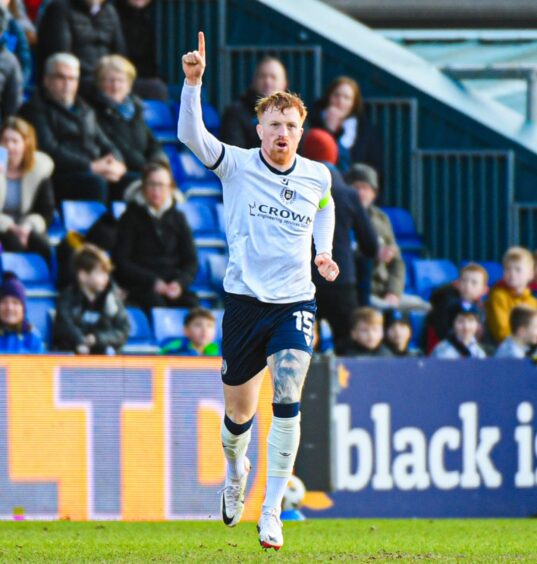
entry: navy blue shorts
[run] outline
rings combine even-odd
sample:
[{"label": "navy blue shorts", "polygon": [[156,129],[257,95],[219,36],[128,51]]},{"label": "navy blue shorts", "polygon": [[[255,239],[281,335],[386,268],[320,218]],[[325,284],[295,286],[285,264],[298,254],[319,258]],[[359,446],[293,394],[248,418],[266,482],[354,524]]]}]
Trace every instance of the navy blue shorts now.
[{"label": "navy blue shorts", "polygon": [[286,349],[297,349],[312,354],[313,338],[313,326],[315,321],[316,305],[315,300],[285,304],[268,304],[251,297],[227,293],[224,300],[225,308],[222,324],[223,335],[222,348],[222,381],[228,385],[240,385],[249,380],[266,367],[268,357],[277,352]]}]

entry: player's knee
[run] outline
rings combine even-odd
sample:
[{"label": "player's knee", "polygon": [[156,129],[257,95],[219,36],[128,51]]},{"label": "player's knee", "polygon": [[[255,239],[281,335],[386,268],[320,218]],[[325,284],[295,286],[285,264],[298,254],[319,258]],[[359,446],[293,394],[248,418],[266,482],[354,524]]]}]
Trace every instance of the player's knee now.
[{"label": "player's knee", "polygon": [[249,421],[253,420],[253,413],[248,413],[239,409],[235,409],[226,407],[226,418],[236,425],[246,425]]}]

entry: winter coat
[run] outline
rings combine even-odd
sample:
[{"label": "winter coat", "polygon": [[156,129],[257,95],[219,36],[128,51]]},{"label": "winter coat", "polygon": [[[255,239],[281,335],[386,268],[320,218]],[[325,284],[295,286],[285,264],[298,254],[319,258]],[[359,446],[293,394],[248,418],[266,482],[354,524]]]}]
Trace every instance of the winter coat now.
[{"label": "winter coat", "polygon": [[9,51],[4,44],[0,48],[0,121],[2,121],[8,116],[16,114],[22,102],[23,80],[20,65],[15,55]]},{"label": "winter coat", "polygon": [[118,352],[128,339],[130,324],[124,305],[114,285],[110,284],[108,288],[98,296],[94,302],[90,303],[84,293],[75,285],[63,290],[58,299],[54,329],[54,342],[57,349],[67,351],[75,351],[78,346],[83,344],[84,337],[90,334],[95,335],[96,343],[91,349],[91,353],[96,354],[105,353],[109,347]]},{"label": "winter coat", "polygon": [[74,55],[81,61],[81,81],[92,80],[95,66],[99,59],[105,55],[114,54],[126,55],[126,47],[118,15],[112,3],[107,1],[95,15],[91,14],[89,4],[84,0],[54,0],[45,9],[38,28],[38,36],[39,48],[36,52],[37,56],[38,79],[41,80],[46,59],[52,54],[60,52],[70,53]]},{"label": "winter coat", "polygon": [[140,78],[153,78],[159,76],[156,54],[155,23],[153,16],[154,6],[154,2],[143,8],[135,8],[130,5],[127,0],[117,0],[115,5],[121,24],[126,44],[127,56],[134,65]]},{"label": "winter coat", "polygon": [[50,178],[54,169],[54,164],[51,158],[44,153],[36,151],[34,165],[32,169],[24,173],[21,179],[21,206],[17,222],[13,217],[2,212],[6,197],[7,184],[5,175],[0,175],[0,232],[4,232],[15,222],[19,225],[28,227],[33,231],[40,234],[45,234],[48,226],[52,223],[54,211],[54,197],[52,185]]},{"label": "winter coat", "polygon": [[167,282],[176,281],[186,289],[193,281],[197,271],[197,256],[191,230],[183,213],[176,208],[175,202],[158,217],[150,213],[147,206],[131,202],[120,219],[114,256],[115,272],[117,279],[121,285],[129,290],[151,291],[156,281],[161,279]]},{"label": "winter coat", "polygon": [[76,98],[73,111],[53,101],[44,90],[38,90],[29,101],[20,109],[20,115],[32,124],[36,130],[39,149],[51,156],[55,164],[56,173],[89,172],[91,163],[107,154],[112,153],[121,161],[121,154],[99,127],[95,112],[80,98]]},{"label": "winter coat", "polygon": [[255,106],[258,100],[261,96],[251,88],[241,96],[239,100],[226,108],[222,116],[220,138],[222,142],[247,149],[260,147],[260,140],[256,130],[257,118],[255,111]]},{"label": "winter coat", "polygon": [[2,328],[0,328],[0,353],[13,354],[41,354],[45,352],[45,349],[43,341],[37,332],[32,329],[17,332]]},{"label": "winter coat", "polygon": [[16,57],[20,65],[24,84],[26,85],[30,82],[33,68],[32,56],[29,44],[24,31],[18,21],[11,16],[8,21],[8,25],[2,39],[5,39],[7,47]]},{"label": "winter coat", "polygon": [[148,160],[157,160],[155,159],[167,161],[166,155],[145,122],[142,102],[136,96],[132,96],[135,109],[132,119],[128,120],[123,117],[117,109],[114,103],[100,92],[95,92],[89,100],[96,112],[98,122],[102,130],[113,143],[121,153],[128,170],[133,171],[141,171]]},{"label": "winter coat", "polygon": [[341,356],[358,357],[369,357],[390,358],[394,357],[393,353],[390,350],[383,342],[376,349],[369,349],[360,344],[349,337],[341,346]]}]

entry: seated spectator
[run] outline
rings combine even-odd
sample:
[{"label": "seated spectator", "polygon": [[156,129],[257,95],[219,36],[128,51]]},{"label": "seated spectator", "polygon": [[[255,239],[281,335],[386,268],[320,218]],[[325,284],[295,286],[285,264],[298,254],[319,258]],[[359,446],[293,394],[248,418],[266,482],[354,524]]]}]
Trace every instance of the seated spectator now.
[{"label": "seated spectator", "polygon": [[54,212],[54,199],[51,178],[54,166],[49,156],[36,150],[35,132],[32,126],[20,118],[9,116],[0,129],[0,145],[8,150],[7,172],[0,174],[0,241],[4,250],[11,252],[30,252],[39,254],[49,262],[50,256],[50,249],[47,233],[48,226],[52,223]]},{"label": "seated spectator", "polygon": [[21,109],[20,114],[35,127],[40,149],[51,156],[55,164],[54,187],[57,200],[94,200],[106,203],[111,199],[121,199],[124,188],[133,179],[125,175],[126,169],[119,151],[101,130],[97,123],[95,112],[77,95],[79,72],[79,61],[70,54],[58,53],[50,58],[47,63],[43,85]]},{"label": "seated spectator", "polygon": [[441,359],[477,358],[481,359],[486,358],[486,354],[479,344],[477,338],[480,328],[479,311],[474,305],[462,302],[453,307],[450,313],[451,327],[451,331],[450,335],[436,346],[431,353],[431,357]]},{"label": "seated spectator", "polygon": [[385,315],[385,344],[395,357],[407,357],[418,356],[418,351],[409,349],[409,345],[412,337],[412,329],[409,323],[404,317],[400,311],[396,310],[388,310]]},{"label": "seated spectator", "polygon": [[372,306],[382,309],[397,308],[402,310],[417,309],[426,311],[430,310],[430,305],[418,296],[403,293],[405,283],[406,267],[397,244],[390,219],[380,208],[374,205],[379,190],[378,176],[375,170],[366,164],[354,164],[345,176],[346,181],[356,189],[361,201],[371,220],[378,237],[380,248],[372,269],[371,291],[370,302]]},{"label": "seated spectator", "polygon": [[156,43],[153,0],[116,0],[115,6],[120,19],[125,40],[127,57],[132,61],[137,71],[137,78],[134,84],[134,92],[143,99],[155,99],[167,101],[168,97],[168,88],[165,82],[159,77],[159,73],[155,47]]},{"label": "seated spectator", "polygon": [[126,47],[118,15],[112,2],[108,0],[53,0],[46,7],[39,23],[38,29],[39,47],[36,52],[37,73],[38,83],[42,82],[47,59],[52,55],[58,53],[70,53],[80,60],[80,89],[83,96],[93,87],[94,77],[94,70],[100,58],[109,54],[119,54],[126,55]]},{"label": "seated spectator", "polygon": [[[129,171],[140,173],[148,160],[168,160],[161,147],[146,124],[144,117],[144,111],[142,101],[131,93],[132,84],[136,76],[136,71],[131,62],[119,55],[111,55],[102,58],[99,62],[96,71],[97,88],[88,100],[96,111],[98,122],[102,130],[120,152],[124,163]],[[134,181],[134,175],[130,176]]]},{"label": "seated spectator", "polygon": [[15,114],[22,102],[23,84],[23,79],[20,64],[14,54],[9,50],[6,32],[9,24],[9,15],[6,9],[0,5],[0,121],[11,115]]},{"label": "seated spectator", "polygon": [[122,287],[128,291],[128,299],[133,303],[147,309],[154,307],[195,307],[198,303],[197,297],[187,289],[194,279],[197,271],[197,254],[190,228],[183,213],[176,208],[176,202],[173,195],[174,184],[172,175],[168,165],[164,163],[149,163],[144,170],[142,177],[143,205],[135,202],[130,203],[120,219],[114,256],[117,269],[117,278]]},{"label": "seated spectator", "polygon": [[215,318],[211,311],[203,308],[194,308],[186,316],[184,322],[184,333],[185,337],[177,339],[168,340],[161,349],[159,354],[165,355],[188,356],[221,356],[221,350],[219,344],[215,342],[216,330],[216,323]]},{"label": "seated spectator", "polygon": [[337,144],[330,134],[321,129],[312,129],[306,133],[303,148],[303,155],[307,158],[325,163],[328,167],[332,178],[332,196],[334,201],[336,218],[333,245],[333,259],[338,264],[340,271],[338,278],[333,282],[327,282],[320,276],[316,267],[312,263],[312,280],[316,286],[317,318],[327,320],[330,325],[334,339],[336,355],[338,354],[340,343],[349,335],[351,316],[358,306],[356,287],[357,281],[354,257],[350,238],[353,233],[362,255],[366,257],[374,258],[378,252],[377,236],[371,221],[354,189],[346,185],[339,171],[335,168],[338,152]]},{"label": "seated spectator", "polygon": [[29,44],[25,32],[13,15],[10,8],[13,4],[13,0],[0,0],[0,6],[5,9],[5,13],[7,16],[7,26],[2,37],[2,40],[10,51],[15,55],[19,63],[22,72],[23,82],[25,86],[29,84],[31,80],[33,67],[32,57]]},{"label": "seated spectator", "polygon": [[29,46],[34,46],[37,41],[37,35],[35,26],[28,14],[26,3],[30,3],[32,0],[21,0],[2,0],[7,3],[7,7],[10,13],[24,32]]},{"label": "seated spectator", "polygon": [[110,277],[112,265],[106,254],[96,246],[86,244],[74,255],[74,268],[76,275],[76,284],[62,291],[58,299],[54,329],[54,344],[58,350],[75,352],[79,354],[116,354],[128,339],[130,326],[125,308],[116,288]]},{"label": "seated spectator", "polygon": [[242,94],[239,100],[227,107],[222,115],[221,130],[220,138],[222,142],[248,149],[260,146],[260,140],[256,130],[257,118],[255,110],[255,105],[260,98],[273,94],[274,92],[287,89],[287,74],[284,65],[276,57],[266,56],[257,65],[252,84],[249,90]]},{"label": "seated spectator", "polygon": [[383,327],[383,315],[378,311],[369,307],[361,307],[354,312],[352,317],[350,338],[341,348],[341,355],[345,356],[388,357],[394,357],[390,351],[383,343],[384,332]]},{"label": "seated spectator", "polygon": [[524,304],[534,308],[537,308],[537,300],[532,294],[529,285],[534,275],[534,260],[532,255],[527,249],[519,247],[510,247],[503,257],[503,266],[504,270],[503,279],[492,288],[488,299],[485,305],[486,311],[487,329],[494,342],[498,344],[510,335],[509,318],[511,311],[515,306]]},{"label": "seated spectator", "polygon": [[26,319],[26,296],[23,284],[12,274],[4,273],[4,280],[0,288],[0,352],[16,354],[41,353],[45,352],[44,344],[41,338]]},{"label": "seated spectator", "polygon": [[432,309],[427,318],[427,342],[426,349],[429,354],[438,342],[447,338],[450,329],[448,313],[453,306],[462,301],[474,305],[481,313],[480,320],[483,325],[485,320],[484,299],[488,291],[488,273],[484,267],[475,263],[471,263],[461,268],[458,280],[439,288],[432,293],[430,300]]},{"label": "seated spectator", "polygon": [[370,123],[364,112],[364,106],[360,88],[356,81],[346,76],[342,76],[335,79],[329,86],[323,98],[319,100],[313,105],[309,120],[310,126],[314,128],[321,128],[330,132],[338,142],[339,150],[338,168],[343,172],[347,171],[352,163],[360,162],[368,164],[377,171],[383,171],[383,152],[379,134],[375,126]]},{"label": "seated spectator", "polygon": [[537,345],[537,309],[524,305],[514,306],[510,313],[509,320],[511,335],[504,340],[498,348],[494,356],[497,358],[525,358],[533,354]]}]

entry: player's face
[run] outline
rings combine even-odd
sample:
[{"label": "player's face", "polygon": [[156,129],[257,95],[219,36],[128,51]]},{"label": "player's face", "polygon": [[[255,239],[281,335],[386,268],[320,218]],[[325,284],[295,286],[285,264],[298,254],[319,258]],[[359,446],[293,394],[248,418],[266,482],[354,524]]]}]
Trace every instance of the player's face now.
[{"label": "player's face", "polygon": [[258,68],[254,81],[254,88],[257,93],[264,97],[272,95],[274,92],[286,90],[287,84],[285,70],[281,64],[276,61],[267,61]]},{"label": "player's face", "polygon": [[454,325],[454,332],[458,340],[465,344],[469,344],[475,337],[478,331],[479,327],[479,323],[474,315],[459,315],[455,318]]},{"label": "player's face", "polygon": [[463,273],[459,282],[459,287],[462,299],[469,302],[473,302],[479,300],[485,292],[486,286],[483,275],[481,272],[468,271]]},{"label": "player's face", "polygon": [[296,108],[289,108],[283,111],[273,108],[269,108],[262,116],[260,122],[257,126],[258,134],[261,140],[261,147],[265,157],[269,157],[269,162],[282,166],[290,166],[295,158],[299,142],[302,136],[303,130],[299,112]]},{"label": "player's face", "polygon": [[329,101],[329,105],[338,108],[342,113],[344,117],[348,117],[353,107],[354,103],[354,92],[352,88],[349,84],[342,83],[334,90],[330,96]]},{"label": "player's face", "polygon": [[213,320],[202,318],[202,317],[193,319],[185,329],[185,336],[191,341],[194,346],[202,348],[213,342],[214,342],[216,333],[215,324]]}]

